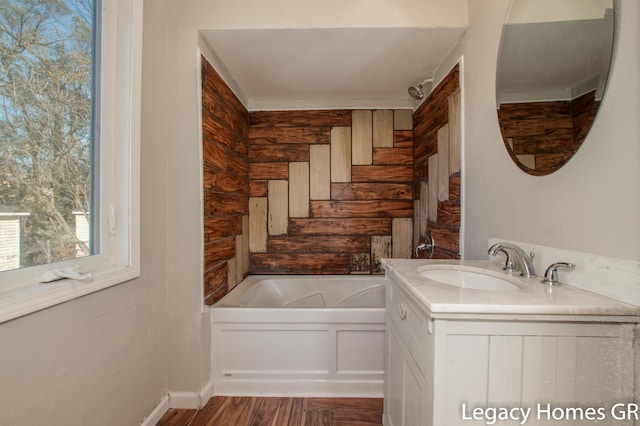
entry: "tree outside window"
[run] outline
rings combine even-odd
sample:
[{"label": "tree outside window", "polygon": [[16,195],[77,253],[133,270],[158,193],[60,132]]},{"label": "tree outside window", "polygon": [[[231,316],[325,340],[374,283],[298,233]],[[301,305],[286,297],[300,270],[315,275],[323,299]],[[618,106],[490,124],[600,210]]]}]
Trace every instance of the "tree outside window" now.
[{"label": "tree outside window", "polygon": [[20,258],[20,267],[44,264],[92,254],[93,241],[81,241],[76,234],[76,218],[80,211],[91,227],[91,217],[94,180],[92,169],[94,153],[95,80],[94,51],[94,0],[9,0],[0,2],[0,205],[11,206],[29,214],[22,219]]}]

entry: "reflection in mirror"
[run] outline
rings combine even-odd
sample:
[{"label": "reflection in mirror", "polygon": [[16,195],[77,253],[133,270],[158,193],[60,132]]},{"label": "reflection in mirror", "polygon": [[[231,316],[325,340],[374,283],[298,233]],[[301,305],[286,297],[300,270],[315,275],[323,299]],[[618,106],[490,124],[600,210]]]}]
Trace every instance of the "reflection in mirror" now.
[{"label": "reflection in mirror", "polygon": [[614,0],[512,0],[503,29],[497,69],[497,104],[500,127],[506,147],[515,163],[524,171],[533,175],[544,175],[554,172],[566,163],[578,149],[586,136],[596,115],[604,90],[610,66],[613,45],[614,19]]}]

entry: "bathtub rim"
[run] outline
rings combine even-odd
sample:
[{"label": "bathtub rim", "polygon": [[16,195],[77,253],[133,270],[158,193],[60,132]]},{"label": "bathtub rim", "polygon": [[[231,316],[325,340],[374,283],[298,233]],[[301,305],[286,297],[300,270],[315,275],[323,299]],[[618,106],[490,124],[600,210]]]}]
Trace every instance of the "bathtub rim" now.
[{"label": "bathtub rim", "polygon": [[333,279],[344,279],[356,281],[374,281],[376,286],[381,286],[386,287],[386,279],[385,275],[378,275],[368,274],[356,275],[352,274],[346,275],[337,275],[333,274],[329,275],[295,274],[288,275],[280,274],[257,274],[255,275],[249,275],[228,292],[214,304],[209,306],[209,310],[213,313],[215,309],[231,309],[272,310],[281,309],[293,311],[300,310],[349,310],[354,309],[358,310],[363,309],[384,309],[384,305],[373,307],[343,307],[339,306],[331,307],[286,307],[282,306],[256,307],[249,307],[233,305],[224,306],[220,305],[227,299],[240,299],[245,292],[254,285],[261,281],[269,280],[288,279],[316,279],[320,280]]}]

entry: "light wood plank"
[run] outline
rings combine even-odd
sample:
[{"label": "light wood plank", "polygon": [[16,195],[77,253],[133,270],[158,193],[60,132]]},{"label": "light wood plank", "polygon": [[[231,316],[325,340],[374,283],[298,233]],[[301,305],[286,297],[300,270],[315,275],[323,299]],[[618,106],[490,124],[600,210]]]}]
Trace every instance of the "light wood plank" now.
[{"label": "light wood plank", "polygon": [[244,257],[242,253],[243,247],[243,239],[241,234],[236,237],[236,277],[235,284],[239,283],[243,280],[245,267],[244,262]]},{"label": "light wood plank", "polygon": [[412,218],[394,218],[392,222],[392,258],[404,258],[406,259],[411,258],[412,250],[412,244],[413,222]]},{"label": "light wood plank", "polygon": [[[413,245],[412,249],[421,242],[420,226],[421,222],[421,211],[420,207],[421,201],[418,199],[414,200],[414,204],[413,231]],[[413,257],[413,249],[411,254]]]},{"label": "light wood plank", "polygon": [[438,150],[438,201],[447,201],[449,198],[449,175],[450,177],[449,168],[449,125],[447,124],[438,130],[437,138]]},{"label": "light wood plank", "polygon": [[392,256],[392,240],[391,236],[371,236],[371,261],[372,273],[379,273],[383,272],[383,268],[381,264],[381,259],[388,258]]},{"label": "light wood plank", "polygon": [[309,217],[309,201],[310,193],[309,162],[289,162],[289,217]]},{"label": "light wood plank", "polygon": [[420,219],[419,226],[420,236],[422,237],[426,236],[428,232],[429,212],[429,185],[426,181],[421,181],[420,186]]},{"label": "light wood plank", "polygon": [[249,251],[253,253],[259,253],[266,252],[267,248],[267,197],[250,197],[249,202]]},{"label": "light wood plank", "polygon": [[460,89],[459,88],[451,94],[448,101],[449,103],[448,109],[449,117],[449,149],[450,155],[449,159],[450,169],[450,174],[460,173],[461,169],[461,146],[462,142],[461,129],[462,131],[461,114]]},{"label": "light wood plank", "polygon": [[237,268],[238,270],[237,262],[237,258],[235,257],[228,260],[227,263],[228,272],[227,275],[227,289],[230,290],[234,288],[238,284],[237,277]]},{"label": "light wood plank", "polygon": [[368,110],[354,110],[352,117],[352,165],[371,165],[373,158],[373,136],[372,115],[372,111]]},{"label": "light wood plank", "polygon": [[438,197],[438,154],[428,157],[428,219],[433,223],[437,223]]},{"label": "light wood plank", "polygon": [[268,235],[281,235],[287,233],[288,217],[288,182],[285,180],[270,180],[268,183]]},{"label": "light wood plank", "polygon": [[373,147],[393,147],[393,138],[394,114],[392,110],[377,110],[373,112]]},{"label": "light wood plank", "polygon": [[413,130],[413,114],[412,110],[394,110],[394,130]]},{"label": "light wood plank", "polygon": [[331,156],[330,145],[310,145],[310,160],[309,164],[310,170],[310,199],[315,200],[328,200],[331,196],[331,191],[330,187],[331,181]]},{"label": "light wood plank", "polygon": [[242,246],[243,268],[243,273],[246,274],[249,272],[249,216],[245,214],[242,218]]},{"label": "light wood plank", "polygon": [[352,145],[351,140],[351,127],[335,127],[331,129],[331,182],[351,182]]}]

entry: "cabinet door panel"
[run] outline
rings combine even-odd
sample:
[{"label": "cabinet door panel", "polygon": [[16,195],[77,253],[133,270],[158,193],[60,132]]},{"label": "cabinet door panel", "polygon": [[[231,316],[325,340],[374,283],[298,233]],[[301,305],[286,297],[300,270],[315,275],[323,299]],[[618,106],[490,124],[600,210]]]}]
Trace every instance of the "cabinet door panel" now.
[{"label": "cabinet door panel", "polygon": [[402,353],[400,349],[399,342],[394,332],[387,327],[387,353],[386,378],[384,400],[385,419],[389,422],[385,422],[385,426],[401,426],[403,419],[402,414],[403,410],[404,382],[404,361]]}]

